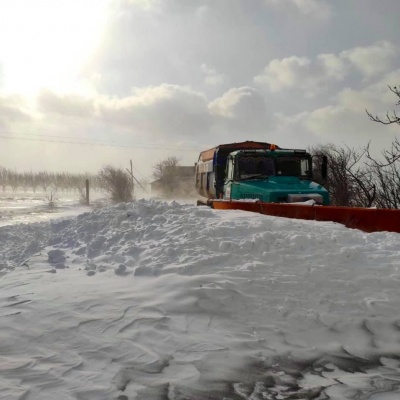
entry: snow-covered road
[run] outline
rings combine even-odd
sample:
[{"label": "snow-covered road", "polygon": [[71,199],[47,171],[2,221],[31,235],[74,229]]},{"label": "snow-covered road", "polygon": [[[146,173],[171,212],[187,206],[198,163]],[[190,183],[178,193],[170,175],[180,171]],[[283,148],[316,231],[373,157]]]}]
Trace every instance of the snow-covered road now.
[{"label": "snow-covered road", "polygon": [[346,228],[338,224],[284,219],[237,211],[217,211],[191,205],[140,199],[133,203],[107,207],[63,220],[0,227],[0,399],[97,399],[250,399],[363,399],[384,400],[400,398],[400,234],[382,232],[370,234]]}]

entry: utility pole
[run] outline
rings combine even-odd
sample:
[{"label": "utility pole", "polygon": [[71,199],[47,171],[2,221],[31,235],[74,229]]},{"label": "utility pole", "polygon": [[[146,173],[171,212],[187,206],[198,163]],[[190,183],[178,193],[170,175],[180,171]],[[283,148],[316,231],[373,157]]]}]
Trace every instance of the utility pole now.
[{"label": "utility pole", "polygon": [[132,196],[134,199],[134,184],[133,169],[132,159],[130,159],[130,173],[132,181]]},{"label": "utility pole", "polygon": [[86,205],[89,205],[89,179],[86,179],[86,183],[85,181],[86,185]]},{"label": "utility pole", "polygon": [[133,174],[133,167],[132,160],[130,160],[130,170],[126,169],[128,173],[129,173],[132,179],[132,187],[134,187],[134,180],[136,181],[139,186],[143,189],[143,191],[147,193],[146,189],[145,189],[135,177]]}]

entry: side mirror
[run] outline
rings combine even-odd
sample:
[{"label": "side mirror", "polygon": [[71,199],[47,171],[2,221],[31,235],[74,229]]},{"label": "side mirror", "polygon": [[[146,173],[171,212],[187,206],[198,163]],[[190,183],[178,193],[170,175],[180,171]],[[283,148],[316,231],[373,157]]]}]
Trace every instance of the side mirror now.
[{"label": "side mirror", "polygon": [[327,177],[328,169],[328,158],[325,154],[323,157],[322,155],[321,171],[321,175],[323,180],[326,181]]}]

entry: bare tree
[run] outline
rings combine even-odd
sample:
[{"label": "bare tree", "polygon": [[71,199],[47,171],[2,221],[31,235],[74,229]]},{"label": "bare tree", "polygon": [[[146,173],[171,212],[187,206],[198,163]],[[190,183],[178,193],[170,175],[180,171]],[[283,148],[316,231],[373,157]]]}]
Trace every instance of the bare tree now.
[{"label": "bare tree", "polygon": [[[378,116],[373,116],[367,109],[366,111],[368,115],[372,121],[381,123],[385,125],[394,124],[399,124],[400,126],[400,118],[396,113],[396,111],[393,111],[391,116],[388,111],[385,117],[387,118],[383,119],[382,119]],[[400,99],[400,89],[399,87],[393,86],[388,85],[389,89]],[[396,103],[396,105],[400,105],[400,100]]]},{"label": "bare tree", "polygon": [[110,197],[113,202],[128,202],[133,200],[132,192],[133,188],[132,185],[132,181],[128,174],[121,169],[117,169],[113,167],[108,165],[108,166],[103,167],[99,174],[100,187],[110,194]]},{"label": "bare tree", "polygon": [[[315,147],[310,149],[310,153],[316,158],[325,155],[328,159],[328,176],[326,182],[320,182],[329,191],[332,205],[343,206],[351,206],[370,207],[374,204],[377,189],[373,177],[372,170],[365,164],[364,159],[367,153],[367,149],[359,150],[347,147],[342,147],[332,144]],[[321,176],[320,164],[313,163],[316,169],[314,174],[317,178]]]},{"label": "bare tree", "polygon": [[49,173],[48,173],[44,171],[38,173],[38,180],[39,184],[42,189],[42,190],[46,192],[48,187],[50,186],[50,178]]},{"label": "bare tree", "polygon": [[0,166],[0,184],[2,187],[3,192],[5,191],[8,185],[8,170],[5,168]]},{"label": "bare tree", "polygon": [[153,176],[156,181],[152,186],[152,190],[153,190],[167,196],[172,196],[172,195],[179,183],[177,177],[177,168],[180,160],[175,156],[171,156],[159,162],[153,166]]},{"label": "bare tree", "polygon": [[186,198],[195,196],[194,175],[194,166],[183,166],[179,165],[180,160],[177,157],[173,156],[159,162],[153,166],[154,171],[153,176],[156,180],[151,185],[152,192],[168,197],[179,197]]},{"label": "bare tree", "polygon": [[171,156],[154,165],[153,167],[154,173],[153,171],[153,176],[155,180],[165,179],[169,176],[170,178],[173,174],[174,168],[177,167],[180,161],[176,156]]},{"label": "bare tree", "polygon": [[376,203],[379,208],[400,208],[400,143],[397,138],[392,142],[391,149],[382,151],[382,159],[378,160],[371,156],[369,146],[367,146],[366,150],[370,168],[373,170],[374,178],[378,183],[378,187]]},{"label": "bare tree", "polygon": [[[367,155],[369,162],[369,166],[373,169],[375,178],[379,185],[376,202],[378,207],[389,208],[400,208],[400,143],[398,138],[395,138],[391,145],[391,149],[382,151],[382,159],[378,160],[371,156],[369,146],[366,149]],[[396,124],[400,125],[400,118],[394,110],[392,114],[386,113],[385,119],[381,119],[378,115],[374,116],[367,110],[366,111],[371,120],[385,125]],[[399,99],[396,105],[400,105],[400,88],[395,86],[388,85],[390,91],[394,93]]]},{"label": "bare tree", "polygon": [[9,185],[11,186],[13,192],[16,192],[18,188],[20,185],[20,177],[18,173],[13,171],[9,171],[8,177],[9,181]]}]

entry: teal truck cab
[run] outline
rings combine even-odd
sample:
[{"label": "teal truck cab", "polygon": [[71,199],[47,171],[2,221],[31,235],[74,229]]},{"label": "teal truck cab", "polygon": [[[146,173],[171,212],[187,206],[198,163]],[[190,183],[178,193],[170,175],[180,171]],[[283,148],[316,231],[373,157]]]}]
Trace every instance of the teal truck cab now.
[{"label": "teal truck cab", "polygon": [[[313,200],[318,204],[329,205],[329,195],[326,189],[313,181],[312,156],[304,150],[294,149],[282,149],[273,144],[256,142],[243,142],[221,145],[201,153],[195,169],[196,181],[196,189],[201,196],[210,199],[239,200],[256,200],[272,203],[292,203]],[[322,174],[326,176],[326,158],[322,163]]]}]

